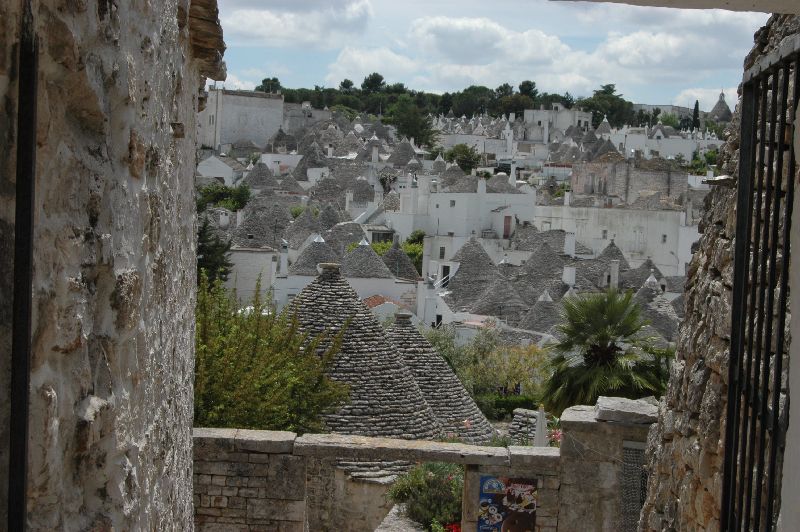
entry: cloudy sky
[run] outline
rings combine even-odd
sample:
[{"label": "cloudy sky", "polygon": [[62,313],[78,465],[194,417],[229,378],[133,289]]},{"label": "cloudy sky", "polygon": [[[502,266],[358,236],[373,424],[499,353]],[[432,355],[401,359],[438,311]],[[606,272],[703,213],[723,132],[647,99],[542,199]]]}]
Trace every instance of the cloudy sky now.
[{"label": "cloudy sky", "polygon": [[545,0],[456,0],[432,2],[423,0],[220,0],[220,15],[227,45],[228,88],[252,88],[264,77],[277,76],[285,87],[337,86],[346,77],[359,85],[364,76],[377,70],[391,83],[402,82],[411,88],[436,92],[459,90],[474,83],[494,88],[506,81],[514,85],[527,78],[535,81],[540,90],[584,96],[604,83],[616,83],[619,91],[636,103],[692,105],[699,98],[703,110],[710,110],[722,88],[732,102],[741,76],[743,58],[750,49],[754,32],[768,19],[765,14],[647,8],[580,2],[552,2]]}]

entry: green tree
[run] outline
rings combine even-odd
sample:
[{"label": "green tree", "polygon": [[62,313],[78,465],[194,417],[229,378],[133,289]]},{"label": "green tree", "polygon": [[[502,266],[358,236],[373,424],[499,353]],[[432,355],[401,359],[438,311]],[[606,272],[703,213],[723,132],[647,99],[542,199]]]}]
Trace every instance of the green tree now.
[{"label": "green tree", "polygon": [[213,231],[207,216],[203,216],[202,221],[198,229],[197,242],[197,274],[198,284],[204,276],[209,278],[212,282],[218,279],[222,281],[226,281],[233,265],[230,261],[230,254],[231,242],[220,239]]},{"label": "green tree", "polygon": [[520,83],[518,88],[520,94],[528,97],[535,101],[538,95],[538,91],[536,87],[536,82],[529,80],[525,80]]},{"label": "green tree", "polygon": [[412,232],[405,241],[406,243],[413,244],[423,244],[426,235],[425,231],[421,229],[417,229]]},{"label": "green tree", "polygon": [[503,97],[510,96],[514,93],[514,88],[508,83],[503,83],[495,89],[495,98],[499,99]]},{"label": "green tree", "polygon": [[663,125],[672,127],[677,129],[680,128],[680,121],[676,114],[669,113],[665,113],[660,115],[660,120]]},{"label": "green tree", "polygon": [[448,162],[455,162],[464,172],[468,174],[479,165],[482,156],[472,147],[465,144],[457,144],[445,152],[444,157]]},{"label": "green tree", "polygon": [[473,85],[460,92],[453,95],[452,108],[456,116],[465,116],[469,117],[476,114],[481,114],[492,109],[493,105],[496,100],[494,90],[484,86],[475,86]]},{"label": "green tree", "polygon": [[392,106],[390,106],[389,113],[391,121],[396,127],[400,134],[409,137],[413,137],[417,145],[431,148],[436,143],[438,136],[433,127],[432,121],[424,114],[420,110],[415,103],[411,96],[407,94],[402,94]]},{"label": "green tree", "polygon": [[199,188],[197,195],[197,208],[198,212],[202,212],[210,205],[225,208],[232,211],[236,211],[242,209],[248,202],[251,196],[251,192],[248,186],[244,184],[234,187],[228,187],[220,183],[212,183],[212,184]]},{"label": "green tree", "polygon": [[375,72],[365,77],[361,85],[361,88],[364,93],[369,94],[373,93],[380,92],[385,88],[385,82],[384,78],[380,73]]},{"label": "green tree", "polygon": [[535,105],[533,99],[526,95],[520,94],[512,94],[514,95],[502,97],[497,103],[497,111],[502,114],[516,113],[518,116],[523,113],[525,109],[533,109]]},{"label": "green tree", "polygon": [[645,336],[641,330],[647,322],[642,318],[640,308],[633,300],[633,292],[621,293],[612,289],[606,292],[563,299],[563,322],[558,328],[561,339],[553,345],[554,356],[551,361],[552,372],[545,384],[542,396],[549,412],[558,415],[566,408],[575,405],[594,405],[599,395],[606,395],[639,398],[650,395],[661,395],[666,387],[672,351],[656,348],[652,339]]},{"label": "green tree", "polygon": [[211,283],[203,274],[198,291],[196,313],[196,354],[194,400],[194,425],[202,427],[228,427],[306,432],[321,430],[321,416],[346,400],[348,393],[347,387],[328,378],[326,372],[339,349],[341,336],[335,337],[327,349],[317,354],[322,337],[311,337],[300,332],[296,321],[276,312],[274,308],[260,299],[258,285],[253,298],[245,309],[239,309],[234,293],[226,292],[220,280]]},{"label": "green tree", "polygon": [[575,103],[582,109],[593,113],[593,120],[592,125],[596,128],[603,119],[604,115],[608,117],[609,122],[612,127],[621,127],[634,121],[635,115],[632,102],[625,100],[622,95],[616,93],[616,86],[613,84],[606,84],[595,90],[593,96],[589,98],[584,98]]},{"label": "green tree", "polygon": [[347,93],[351,92],[353,90],[354,84],[352,80],[346,78],[340,82],[339,89],[339,91]]},{"label": "green tree", "polygon": [[699,102],[700,101],[696,100],[693,111],[692,122],[692,128],[699,131],[700,125],[700,115]]},{"label": "green tree", "polygon": [[281,85],[279,80],[276,76],[271,78],[264,78],[260,85],[256,86],[255,91],[270,93],[275,93],[281,90]]}]

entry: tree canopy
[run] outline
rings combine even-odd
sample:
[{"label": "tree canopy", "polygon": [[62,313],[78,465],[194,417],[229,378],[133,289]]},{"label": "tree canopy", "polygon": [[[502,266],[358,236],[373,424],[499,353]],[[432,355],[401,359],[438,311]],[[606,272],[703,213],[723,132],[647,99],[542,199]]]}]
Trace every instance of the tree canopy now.
[{"label": "tree canopy", "polygon": [[455,162],[464,172],[468,174],[480,164],[481,156],[476,149],[465,144],[457,144],[443,154],[446,161],[451,162]]},{"label": "tree canopy", "polygon": [[560,340],[552,347],[554,355],[551,361],[552,372],[544,387],[542,398],[550,412],[556,414],[573,405],[593,405],[601,394],[634,398],[662,394],[666,387],[672,351],[655,347],[653,339],[642,334],[642,328],[648,323],[642,318],[639,306],[633,300],[633,292],[622,293],[612,289],[603,293],[584,295],[563,299],[563,322],[558,328]]},{"label": "tree canopy", "polygon": [[625,100],[621,94],[616,94],[616,84],[606,84],[595,90],[592,97],[580,99],[575,103],[584,110],[593,113],[593,119],[592,126],[596,128],[602,121],[606,115],[611,126],[617,128],[633,122],[636,116],[633,110],[633,106],[632,102]]},{"label": "tree canopy", "polygon": [[220,279],[210,283],[206,276],[202,276],[198,292],[196,312],[196,344],[194,425],[202,427],[227,427],[304,432],[321,430],[321,416],[346,400],[348,395],[348,387],[327,377],[326,372],[340,347],[340,334],[321,355],[316,353],[321,337],[311,337],[300,332],[296,321],[276,312],[272,306],[261,300],[259,285],[248,306],[243,309],[238,308],[235,293],[226,291]]},{"label": "tree canopy", "polygon": [[198,283],[204,275],[213,282],[218,279],[225,281],[228,277],[233,266],[230,260],[230,256],[231,242],[221,240],[213,231],[207,216],[203,216],[202,221],[198,229],[197,244],[197,275]]}]

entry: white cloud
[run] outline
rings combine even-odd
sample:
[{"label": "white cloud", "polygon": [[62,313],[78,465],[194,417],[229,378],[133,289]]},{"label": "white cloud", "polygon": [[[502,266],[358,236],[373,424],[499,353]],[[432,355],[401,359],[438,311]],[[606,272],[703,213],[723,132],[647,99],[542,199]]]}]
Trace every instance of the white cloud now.
[{"label": "white cloud", "polygon": [[699,106],[702,111],[710,111],[717,102],[719,98],[720,90],[725,93],[725,100],[732,111],[736,105],[738,100],[737,87],[728,87],[723,89],[717,88],[693,88],[685,89],[675,96],[672,102],[675,105],[693,107],[695,101],[699,101]]},{"label": "white cloud", "polygon": [[[310,45],[321,48],[335,48],[342,44],[346,39],[363,31],[372,15],[372,8],[370,0],[349,0],[332,2],[303,1],[295,5],[287,1],[269,9],[256,9],[253,2],[238,2],[244,7],[232,9],[221,17],[226,39],[231,44],[242,46],[265,46],[286,47]],[[293,10],[282,9],[291,6]]]},{"label": "white cloud", "polygon": [[380,72],[389,83],[399,82],[408,83],[409,78],[421,70],[421,65],[413,59],[394,52],[387,48],[364,49],[347,46],[341,51],[333,64],[329,65],[328,73],[325,79],[328,86],[336,86],[345,78],[350,79],[358,86],[363,78],[373,72]]},{"label": "white cloud", "polygon": [[[251,79],[243,79],[229,71],[226,79],[222,84],[226,89],[243,90],[253,90],[260,82],[261,77],[258,82]],[[208,83],[210,86],[213,82],[209,81]],[[216,83],[219,87],[219,82]]]}]

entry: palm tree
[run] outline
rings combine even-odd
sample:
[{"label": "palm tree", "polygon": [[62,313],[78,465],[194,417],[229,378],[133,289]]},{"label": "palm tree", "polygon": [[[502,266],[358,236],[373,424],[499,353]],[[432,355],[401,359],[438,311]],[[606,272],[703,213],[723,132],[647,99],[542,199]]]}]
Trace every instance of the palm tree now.
[{"label": "palm tree", "polygon": [[559,326],[560,340],[552,346],[554,356],[551,361],[552,373],[544,388],[544,402],[550,412],[558,416],[565,408],[579,404],[593,405],[601,394],[634,398],[662,394],[666,386],[669,372],[669,362],[673,355],[673,350],[660,348],[655,345],[655,338],[646,336],[641,330],[648,322],[642,318],[640,309],[631,292],[622,293],[612,289],[603,293],[564,298],[562,315],[563,323]]}]

